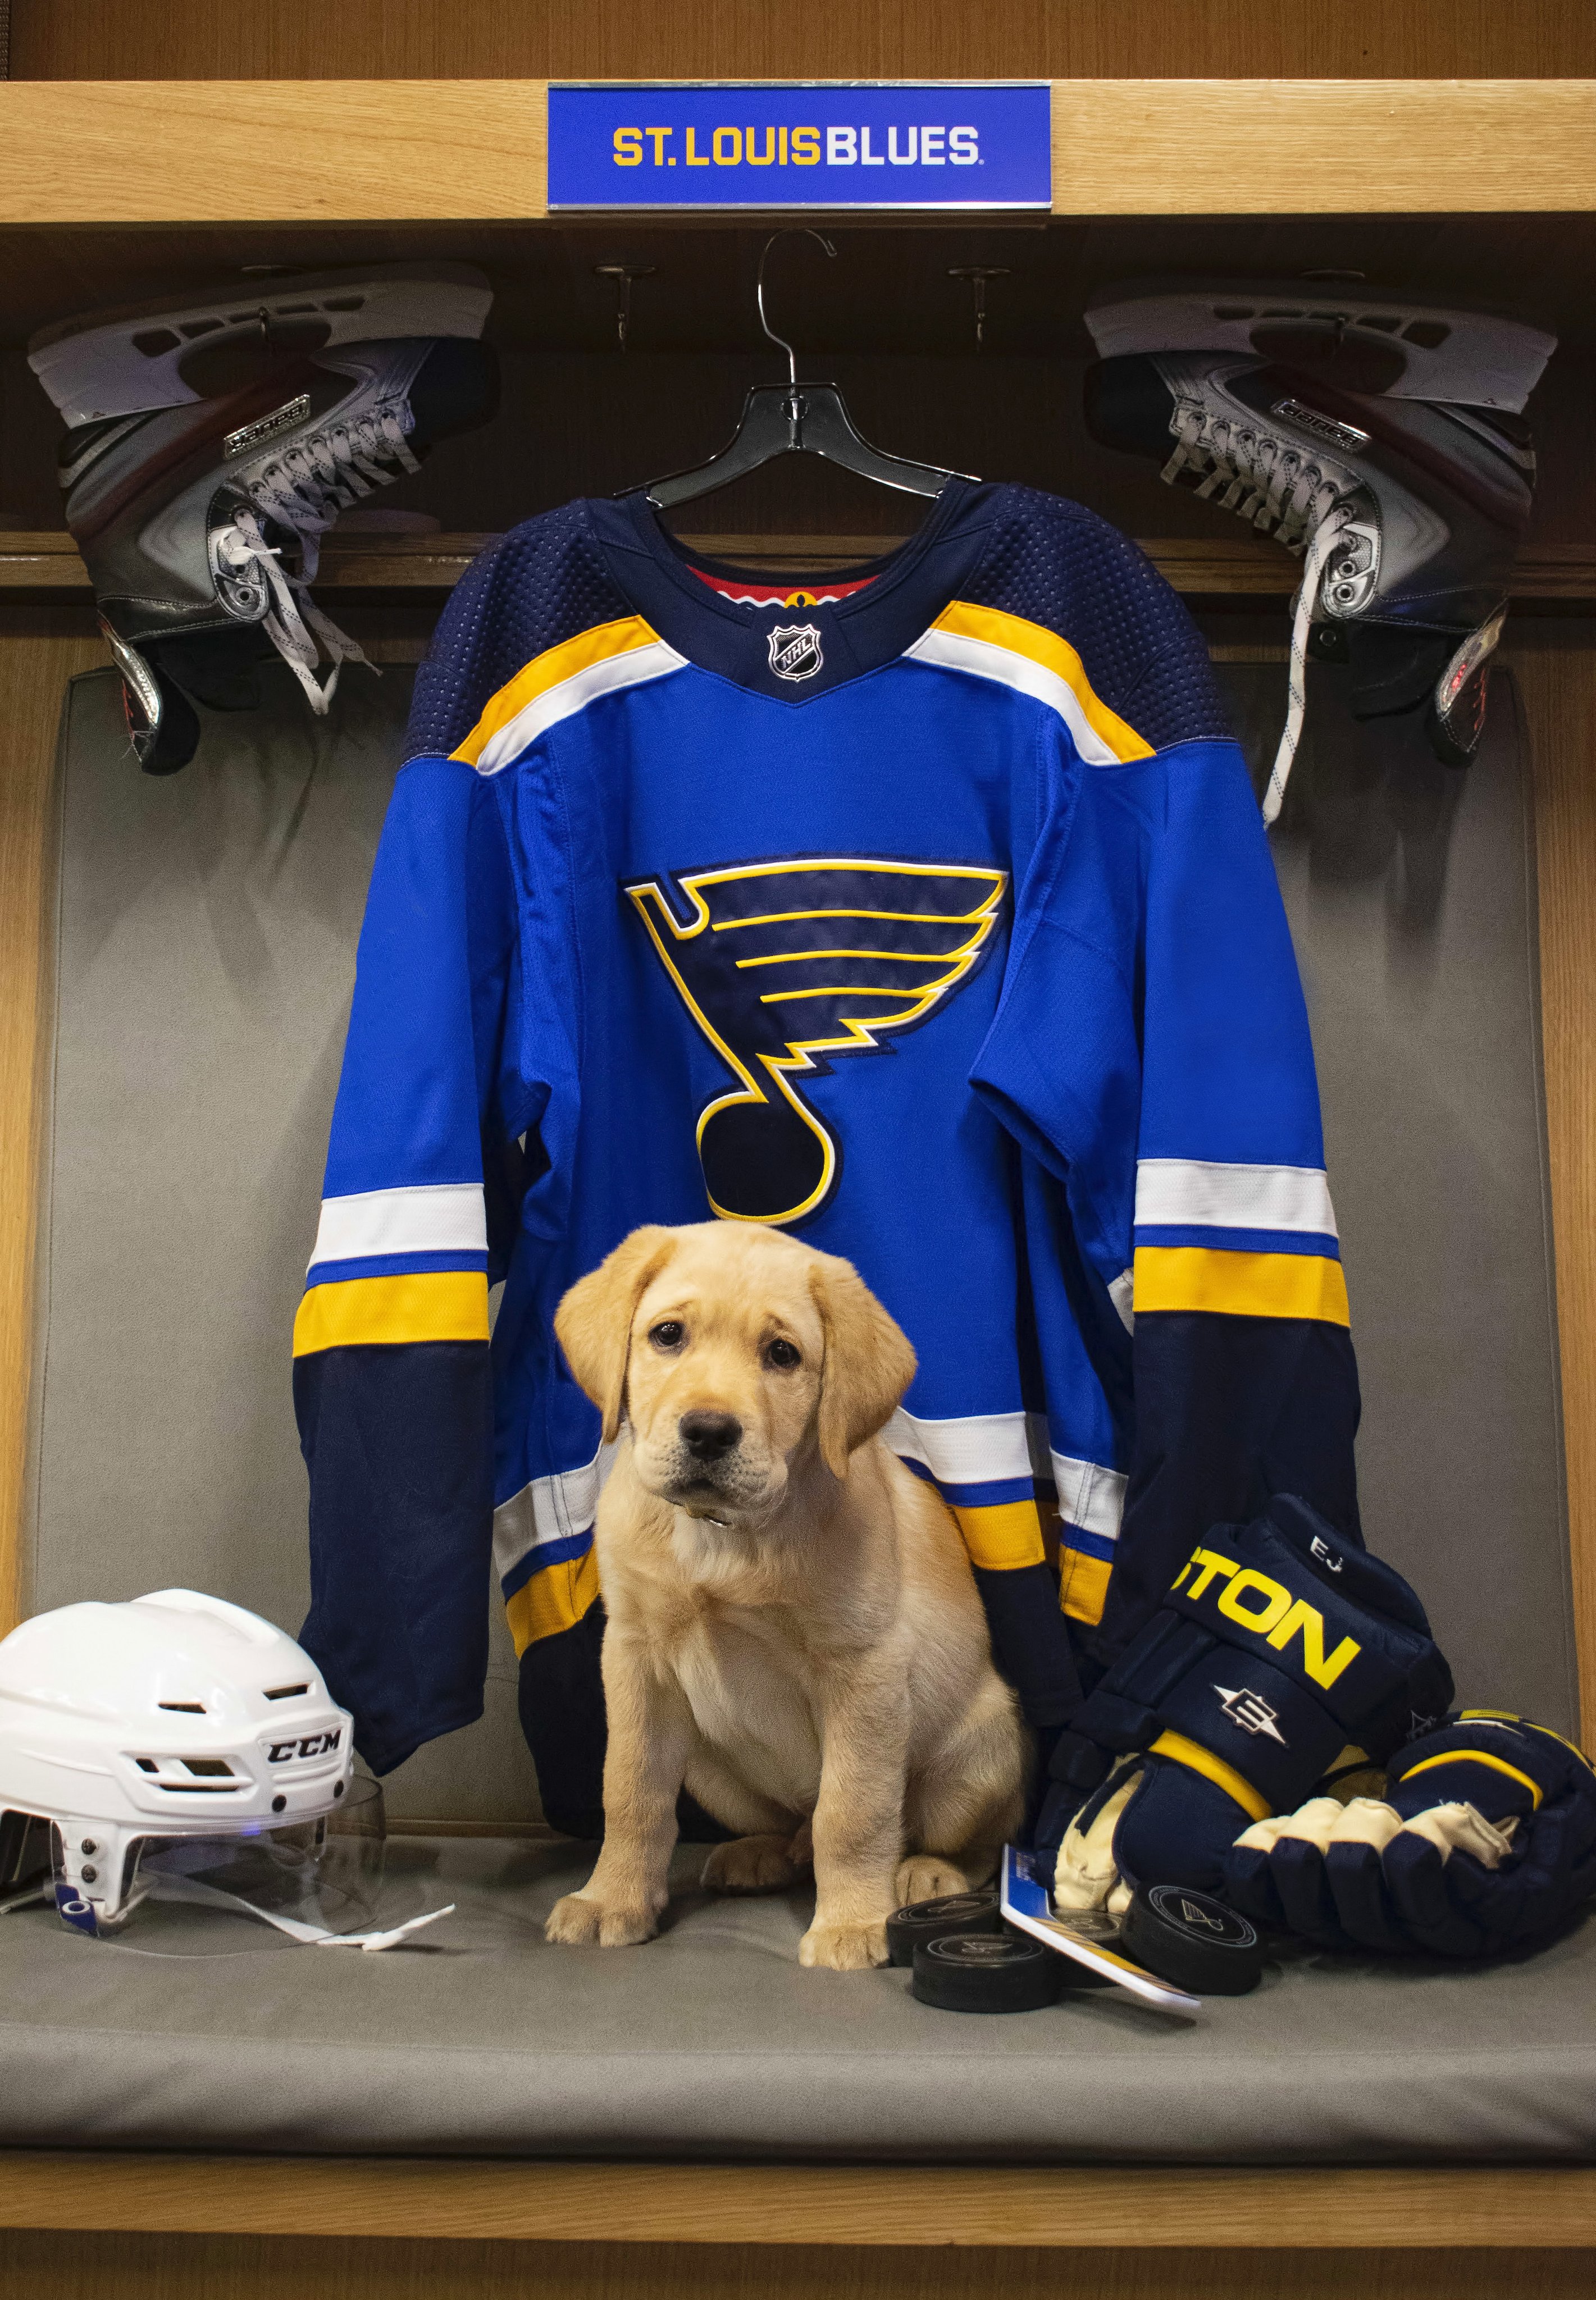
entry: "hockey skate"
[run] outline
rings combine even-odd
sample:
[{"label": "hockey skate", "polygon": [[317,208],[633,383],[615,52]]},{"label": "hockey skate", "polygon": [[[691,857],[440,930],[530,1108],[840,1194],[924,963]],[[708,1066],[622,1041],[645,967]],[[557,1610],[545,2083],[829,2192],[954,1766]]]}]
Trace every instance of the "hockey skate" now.
[{"label": "hockey skate", "polygon": [[1085,315],[1101,358],[1086,374],[1087,428],[1102,444],[1159,459],[1166,483],[1185,486],[1279,540],[1305,561],[1293,612],[1288,716],[1263,804],[1266,822],[1276,819],[1302,728],[1307,655],[1312,651],[1349,661],[1354,714],[1366,719],[1425,707],[1431,747],[1447,763],[1465,764],[1476,748],[1484,721],[1487,660],[1501,632],[1512,560],[1528,523],[1535,468],[1524,406],[1556,339],[1521,323],[1374,294],[1196,283],[1166,289],[1110,290]]},{"label": "hockey skate", "polygon": [[342,662],[364,661],[359,647],[309,599],[322,536],[359,498],[416,469],[433,441],[485,422],[496,404],[497,372],[492,353],[477,339],[491,297],[486,281],[463,266],[397,266],[272,285],[256,306],[230,293],[50,329],[29,346],[30,363],[72,425],[58,452],[68,525],[83,554],[123,687],[133,750],[146,772],[171,773],[192,757],[199,726],[189,697],[223,710],[253,704],[255,666],[274,647],[301,682],[313,711],[327,711]]}]

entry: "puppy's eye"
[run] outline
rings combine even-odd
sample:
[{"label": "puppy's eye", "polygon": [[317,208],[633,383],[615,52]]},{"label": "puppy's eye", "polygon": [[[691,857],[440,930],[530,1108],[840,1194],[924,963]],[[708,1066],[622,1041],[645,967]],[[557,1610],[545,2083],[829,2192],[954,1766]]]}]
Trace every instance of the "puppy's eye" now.
[{"label": "puppy's eye", "polygon": [[775,1368],[788,1371],[796,1368],[802,1362],[800,1351],[788,1339],[778,1338],[771,1342],[766,1352],[767,1362]]},{"label": "puppy's eye", "polygon": [[685,1327],[680,1321],[665,1319],[650,1329],[648,1338],[656,1348],[664,1352],[670,1352],[680,1348],[685,1338]]}]

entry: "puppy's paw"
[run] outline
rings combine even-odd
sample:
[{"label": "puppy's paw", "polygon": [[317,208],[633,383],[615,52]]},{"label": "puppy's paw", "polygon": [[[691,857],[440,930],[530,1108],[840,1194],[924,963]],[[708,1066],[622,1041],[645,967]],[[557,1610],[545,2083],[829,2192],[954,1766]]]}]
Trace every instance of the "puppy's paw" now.
[{"label": "puppy's paw", "polygon": [[864,1923],[815,1923],[801,1939],[798,1953],[800,1965],[811,1968],[822,1967],[840,1971],[857,1971],[882,1965],[890,1962],[884,1919]]},{"label": "puppy's paw", "polygon": [[616,1946],[641,1944],[653,1937],[657,1929],[656,1915],[649,1911],[611,1907],[580,1892],[564,1896],[556,1905],[546,1923],[545,1937],[548,1942],[564,1945]]},{"label": "puppy's paw", "polygon": [[909,1857],[899,1864],[896,1876],[895,1887],[898,1906],[965,1893],[971,1888],[967,1875],[945,1856],[923,1854]]},{"label": "puppy's paw", "polygon": [[782,1890],[793,1882],[798,1872],[785,1838],[772,1835],[756,1835],[715,1846],[707,1856],[700,1879],[705,1889],[732,1893],[761,1893]]}]

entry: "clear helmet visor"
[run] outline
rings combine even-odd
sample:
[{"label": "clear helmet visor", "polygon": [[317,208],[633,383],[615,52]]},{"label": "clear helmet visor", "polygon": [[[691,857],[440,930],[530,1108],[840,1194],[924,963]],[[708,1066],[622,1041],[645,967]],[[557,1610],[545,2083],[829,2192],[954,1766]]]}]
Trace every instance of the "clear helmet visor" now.
[{"label": "clear helmet visor", "polygon": [[[286,1825],[260,1824],[213,1833],[131,1837],[121,1847],[121,1891],[93,1899],[67,1873],[60,1829],[42,1823],[22,1857],[31,1857],[63,1921],[79,1933],[153,1954],[204,1955],[297,1946],[363,1931],[374,1923],[383,1876],[386,1827],[381,1787],[376,1780],[356,1778],[341,1803],[327,1814]],[[48,1884],[41,1869],[48,1858]]]}]

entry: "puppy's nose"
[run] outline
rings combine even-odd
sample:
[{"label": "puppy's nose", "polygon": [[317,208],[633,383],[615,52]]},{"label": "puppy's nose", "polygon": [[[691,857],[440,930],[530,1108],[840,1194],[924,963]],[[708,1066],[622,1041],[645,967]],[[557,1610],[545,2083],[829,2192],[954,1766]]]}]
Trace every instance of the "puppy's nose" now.
[{"label": "puppy's nose", "polygon": [[731,1413],[709,1410],[695,1410],[683,1413],[679,1420],[679,1434],[691,1454],[702,1461],[712,1461],[736,1446],[743,1434],[741,1423]]}]

